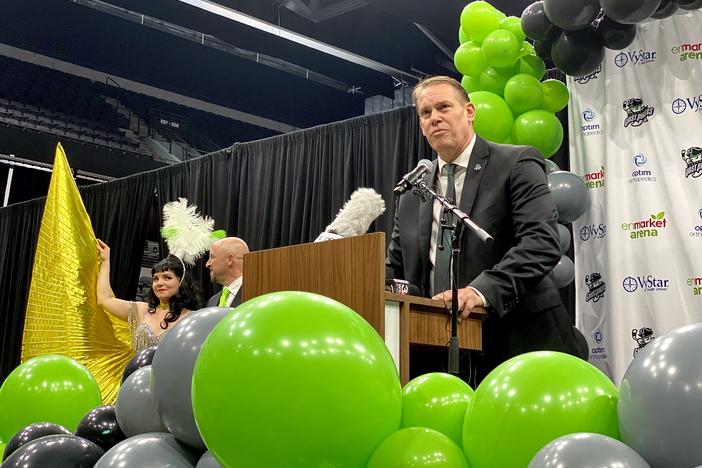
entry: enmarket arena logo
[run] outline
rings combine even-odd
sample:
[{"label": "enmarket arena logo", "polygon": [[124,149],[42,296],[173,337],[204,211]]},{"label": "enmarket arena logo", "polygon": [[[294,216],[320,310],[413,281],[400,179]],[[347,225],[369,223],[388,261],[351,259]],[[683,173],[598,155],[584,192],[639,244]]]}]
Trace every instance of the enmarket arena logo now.
[{"label": "enmarket arena logo", "polygon": [[681,150],[681,156],[686,166],[684,173],[686,178],[697,178],[702,176],[702,147],[691,147],[686,149]]},{"label": "enmarket arena logo", "polygon": [[657,57],[657,51],[648,51],[641,49],[640,50],[628,51],[624,51],[618,54],[614,58],[614,63],[617,67],[622,68],[628,65],[637,66],[648,64],[655,62]]},{"label": "enmarket arena logo", "polygon": [[684,62],[688,60],[702,60],[702,43],[683,43],[682,45],[671,47],[671,54],[678,55],[681,62]]},{"label": "enmarket arena logo", "polygon": [[658,237],[660,231],[667,228],[668,221],[665,215],[665,211],[662,211],[656,214],[652,214],[649,219],[646,219],[629,223],[623,223],[621,226],[622,230],[630,233],[630,239],[637,239],[651,237]]},{"label": "enmarket arena logo", "polygon": [[691,289],[692,294],[696,296],[702,295],[702,276],[698,275],[697,275],[693,277],[692,277],[687,280],[687,285],[692,288]]},{"label": "enmarket arena logo", "polygon": [[586,173],[582,178],[585,184],[588,189],[592,189],[603,188],[605,184],[605,171],[604,166],[601,166],[600,170],[592,172]]},{"label": "enmarket arena logo", "polygon": [[575,82],[581,85],[584,85],[590,82],[598,79],[600,74],[602,70],[602,64],[600,64],[593,72],[587,75],[582,76],[574,78]]},{"label": "enmarket arena logo", "polygon": [[623,102],[623,108],[627,115],[624,122],[624,127],[638,127],[649,121],[647,120],[653,116],[655,111],[654,107],[650,106],[644,104],[642,98],[631,98]]},{"label": "enmarket arena logo", "polygon": [[632,162],[637,169],[633,171],[629,180],[630,184],[634,183],[645,182],[654,182],[657,180],[652,171],[645,167],[648,160],[643,153],[639,153],[633,156]]}]

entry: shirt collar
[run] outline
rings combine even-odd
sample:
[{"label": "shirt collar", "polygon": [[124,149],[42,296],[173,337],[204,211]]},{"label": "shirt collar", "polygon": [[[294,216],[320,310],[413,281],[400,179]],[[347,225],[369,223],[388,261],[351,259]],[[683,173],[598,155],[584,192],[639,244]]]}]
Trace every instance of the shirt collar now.
[{"label": "shirt collar", "polygon": [[[476,140],[476,134],[474,133],[472,138],[470,142],[464,150],[452,163],[463,168],[467,169],[472,151],[474,147]],[[440,154],[438,160],[439,167],[438,168],[440,174],[443,168],[447,163],[441,158]]]},{"label": "shirt collar", "polygon": [[230,284],[226,287],[232,292],[233,292],[239,289],[243,281],[243,276],[240,276]]}]

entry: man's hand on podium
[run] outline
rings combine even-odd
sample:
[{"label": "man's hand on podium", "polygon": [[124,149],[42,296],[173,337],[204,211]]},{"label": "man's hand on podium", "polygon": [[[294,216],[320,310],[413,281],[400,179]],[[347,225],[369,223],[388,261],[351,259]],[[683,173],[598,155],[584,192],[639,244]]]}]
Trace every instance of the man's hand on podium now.
[{"label": "man's hand on podium", "polygon": [[[467,319],[473,309],[480,307],[484,307],[484,302],[482,298],[473,287],[468,286],[463,288],[458,289],[458,307],[459,315],[458,320]],[[452,294],[452,290],[447,290],[442,293],[433,296],[432,299],[442,301],[447,305],[451,303]]]}]

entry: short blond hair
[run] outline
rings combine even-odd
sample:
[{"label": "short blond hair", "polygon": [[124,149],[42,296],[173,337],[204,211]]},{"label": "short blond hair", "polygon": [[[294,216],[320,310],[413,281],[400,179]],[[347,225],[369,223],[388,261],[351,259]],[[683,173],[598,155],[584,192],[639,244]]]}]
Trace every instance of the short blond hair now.
[{"label": "short blond hair", "polygon": [[448,76],[432,76],[420,80],[415,86],[412,93],[412,102],[416,108],[418,95],[428,87],[440,84],[446,84],[454,88],[458,93],[461,99],[465,102],[470,102],[470,98],[467,92],[457,80]]}]

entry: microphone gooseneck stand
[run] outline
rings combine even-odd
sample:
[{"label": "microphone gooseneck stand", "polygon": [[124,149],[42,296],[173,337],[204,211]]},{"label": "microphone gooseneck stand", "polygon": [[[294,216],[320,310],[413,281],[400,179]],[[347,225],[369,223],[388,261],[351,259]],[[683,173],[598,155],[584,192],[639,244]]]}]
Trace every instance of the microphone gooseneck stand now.
[{"label": "microphone gooseneck stand", "polygon": [[458,208],[452,201],[439,194],[429,186],[425,179],[421,179],[412,184],[412,193],[420,198],[423,203],[432,200],[438,200],[446,212],[452,213],[456,222],[455,226],[442,223],[441,229],[453,230],[452,241],[451,269],[450,280],[452,294],[451,307],[451,335],[449,343],[448,373],[458,375],[460,370],[459,365],[458,322],[459,313],[458,308],[458,286],[461,239],[466,226],[472,231],[486,244],[492,243],[493,239],[486,231],[472,221],[469,216]]}]

